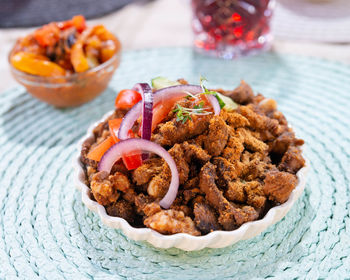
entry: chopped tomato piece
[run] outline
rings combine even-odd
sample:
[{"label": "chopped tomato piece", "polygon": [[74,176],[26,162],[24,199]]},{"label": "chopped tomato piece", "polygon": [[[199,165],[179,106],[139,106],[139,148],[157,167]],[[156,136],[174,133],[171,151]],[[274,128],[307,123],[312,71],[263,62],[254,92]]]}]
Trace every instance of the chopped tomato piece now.
[{"label": "chopped tomato piece", "polygon": [[87,158],[92,159],[90,160],[100,161],[100,160],[107,150],[115,144],[115,143],[112,136],[109,136],[109,137],[99,144],[92,150],[88,153]]},{"label": "chopped tomato piece", "polygon": [[71,27],[75,27],[77,31],[81,33],[83,31],[86,29],[86,23],[85,19],[83,15],[76,15],[70,20],[59,22],[57,24],[58,28],[62,30],[67,29]]},{"label": "chopped tomato piece", "polygon": [[73,25],[79,33],[80,32],[81,32],[85,30],[86,28],[86,23],[85,19],[83,15],[77,15],[73,17],[71,21],[72,21]]},{"label": "chopped tomato piece", "polygon": [[[139,154],[127,155],[123,155],[122,159],[125,166],[128,170],[132,170],[137,168],[142,165],[142,155],[141,153]],[[135,138],[135,136],[132,130],[130,130],[128,134],[129,138]]]},{"label": "chopped tomato piece", "polygon": [[128,89],[123,89],[125,90],[120,91],[116,98],[115,103],[115,107],[118,109],[128,109],[132,108],[135,104],[142,100],[142,97],[140,93],[136,91]]},{"label": "chopped tomato piece", "polygon": [[142,165],[142,155],[140,154],[134,154],[136,155],[132,155],[124,156],[122,157],[123,161],[123,162],[125,166],[128,170],[132,170],[137,168]]},{"label": "chopped tomato piece", "polygon": [[161,103],[156,106],[153,110],[152,127],[152,133],[153,131],[159,123],[161,123],[168,115],[175,102],[175,101],[173,102]]},{"label": "chopped tomato piece", "polygon": [[42,46],[45,47],[49,46],[53,46],[59,41],[60,37],[60,30],[56,24],[55,23],[52,23],[45,25],[34,32],[34,37],[37,42]]}]

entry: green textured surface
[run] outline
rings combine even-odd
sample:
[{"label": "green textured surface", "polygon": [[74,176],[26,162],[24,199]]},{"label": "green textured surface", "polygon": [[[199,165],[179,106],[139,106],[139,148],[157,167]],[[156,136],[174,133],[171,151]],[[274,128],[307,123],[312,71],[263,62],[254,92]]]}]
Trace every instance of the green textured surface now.
[{"label": "green textured surface", "polygon": [[[0,94],[0,279],[96,279],[221,279],[274,278],[283,279],[302,278],[315,279],[319,278],[342,279],[350,276],[350,184],[350,66],[308,58],[270,54],[233,61],[225,61],[197,56],[186,48],[144,50],[124,53],[122,64],[106,92],[94,101],[76,109],[57,110],[34,99],[20,87]],[[161,250],[142,242],[130,241],[118,231],[102,225],[97,214],[92,213],[82,204],[79,193],[73,186],[71,162],[79,138],[83,136],[88,126],[112,108],[116,91],[133,86],[136,82],[147,81],[156,76],[166,76],[172,79],[183,77],[192,82],[198,82],[200,73],[207,78],[210,85],[232,89],[243,78],[252,85],[255,90],[275,99],[300,137],[306,140],[306,154],[311,163],[306,191],[284,219],[255,238],[221,249],[206,249],[195,252],[185,252],[177,249]]]}]

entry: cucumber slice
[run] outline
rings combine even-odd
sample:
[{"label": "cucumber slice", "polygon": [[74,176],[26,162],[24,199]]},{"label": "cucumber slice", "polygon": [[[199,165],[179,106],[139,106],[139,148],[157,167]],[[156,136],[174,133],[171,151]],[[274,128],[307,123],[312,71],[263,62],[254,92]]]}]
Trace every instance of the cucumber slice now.
[{"label": "cucumber slice", "polygon": [[173,86],[180,85],[180,83],[176,81],[172,81],[164,77],[157,77],[151,80],[152,84],[152,87],[157,90],[168,87]]},{"label": "cucumber slice", "polygon": [[225,104],[225,105],[222,109],[226,110],[227,111],[232,111],[236,109],[237,109],[238,106],[231,98],[217,92],[216,93],[219,97]]}]

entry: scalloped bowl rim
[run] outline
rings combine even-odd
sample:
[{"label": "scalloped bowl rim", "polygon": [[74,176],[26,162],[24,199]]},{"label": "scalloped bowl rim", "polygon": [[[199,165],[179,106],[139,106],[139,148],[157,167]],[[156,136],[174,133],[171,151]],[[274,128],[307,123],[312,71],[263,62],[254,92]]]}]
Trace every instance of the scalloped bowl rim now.
[{"label": "scalloped bowl rim", "polygon": [[85,135],[78,143],[78,151],[76,155],[73,159],[74,177],[74,182],[76,187],[81,193],[82,202],[92,211],[98,214],[104,224],[112,228],[121,229],[124,234],[131,239],[138,241],[147,241],[156,247],[164,249],[174,247],[187,251],[199,250],[205,248],[222,248],[233,244],[241,240],[245,240],[255,237],[270,226],[281,220],[288,212],[303,192],[306,182],[306,177],[309,170],[309,162],[302,153],[306,161],[305,166],[297,172],[298,184],[291,193],[289,199],[283,204],[271,208],[262,219],[245,223],[237,229],[230,231],[226,231],[218,230],[202,236],[195,236],[184,233],[180,233],[169,235],[165,235],[161,234],[156,231],[149,228],[136,228],[130,225],[124,218],[109,216],[103,206],[94,201],[90,198],[91,190],[85,183],[85,174],[81,160],[81,152],[82,144],[87,140],[94,141],[93,129],[100,123],[106,120],[114,111],[110,111],[103,116],[102,119],[92,124]]}]

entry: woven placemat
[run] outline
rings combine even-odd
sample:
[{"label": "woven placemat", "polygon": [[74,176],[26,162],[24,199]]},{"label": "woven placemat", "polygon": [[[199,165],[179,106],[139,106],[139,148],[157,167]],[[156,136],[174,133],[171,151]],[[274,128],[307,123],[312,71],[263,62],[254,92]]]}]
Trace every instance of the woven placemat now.
[{"label": "woven placemat", "polygon": [[[269,54],[232,61],[224,61],[198,56],[187,48],[168,48],[137,51],[124,53],[123,61],[107,91],[91,103],[75,109],[57,110],[34,99],[20,87],[0,94],[0,279],[140,279],[245,279],[268,278],[289,279],[302,278],[313,279],[322,278],[343,279],[350,274],[350,194],[349,190],[350,142],[349,122],[350,118],[350,66],[304,57]],[[88,126],[113,107],[113,101],[117,91],[141,81],[148,81],[154,76],[164,75],[170,78],[183,77],[195,83],[201,74],[206,77],[212,86],[232,88],[243,78],[252,85],[254,89],[278,100],[280,110],[284,112],[299,136],[306,140],[306,154],[312,165],[304,194],[284,219],[255,238],[241,242],[223,249],[205,249],[195,252],[186,252],[176,249],[160,250],[146,243],[131,241],[118,231],[104,226],[97,215],[90,211],[82,204],[79,192],[74,189],[71,163],[78,139],[84,134]]]},{"label": "woven placemat", "polygon": [[273,34],[277,37],[287,39],[311,41],[334,43],[350,43],[350,0],[277,0],[276,8],[272,22],[272,26]]}]

